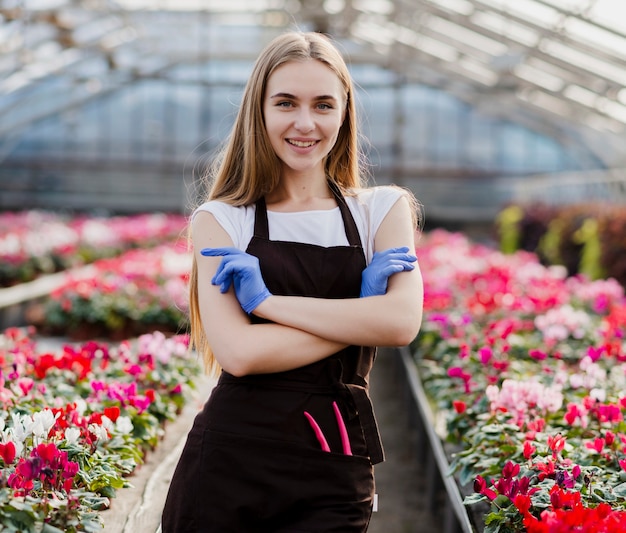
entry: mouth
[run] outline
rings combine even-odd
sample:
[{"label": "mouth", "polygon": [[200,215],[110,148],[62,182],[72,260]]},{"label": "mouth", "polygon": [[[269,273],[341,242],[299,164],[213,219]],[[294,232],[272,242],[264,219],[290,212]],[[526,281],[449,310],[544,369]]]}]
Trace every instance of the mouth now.
[{"label": "mouth", "polygon": [[312,146],[318,143],[318,140],[302,141],[291,139],[286,139],[287,142],[292,145],[296,147],[303,148],[307,148]]}]

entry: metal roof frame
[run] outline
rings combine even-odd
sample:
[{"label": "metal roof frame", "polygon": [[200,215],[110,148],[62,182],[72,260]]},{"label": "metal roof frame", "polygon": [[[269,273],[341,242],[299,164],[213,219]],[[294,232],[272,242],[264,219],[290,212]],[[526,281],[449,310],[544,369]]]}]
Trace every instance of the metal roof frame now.
[{"label": "metal roof frame", "polygon": [[[336,30],[349,38],[368,43],[381,57],[380,62],[410,79],[440,88],[473,105],[564,141],[588,145],[609,166],[624,166],[626,155],[623,150],[626,132],[626,57],[620,50],[582,39],[566,30],[569,22],[582,23],[622,43],[626,51],[626,23],[619,29],[600,22],[588,14],[598,0],[580,0],[578,9],[566,8],[564,0],[412,0],[394,0],[390,9],[375,9],[377,2],[351,0],[352,9],[344,9]],[[552,27],[504,8],[522,4],[542,6],[558,13],[558,24]],[[497,17],[503,24],[501,31],[480,22],[481,17]],[[517,25],[517,39],[507,30],[507,24]],[[525,31],[525,42],[520,36]]]},{"label": "metal roof frame", "polygon": [[[158,12],[204,13],[224,23],[268,25],[269,33],[296,25],[327,32],[354,45],[349,52],[349,61],[375,63],[396,73],[398,78],[439,88],[488,113],[517,122],[566,143],[583,144],[610,167],[626,165],[623,147],[626,135],[626,54],[626,21],[602,21],[594,11],[604,0],[178,0],[0,0],[0,141],[0,153],[25,127],[45,117],[120,88],[138,78],[161,76],[182,60],[190,61],[189,54],[168,45],[141,26],[141,19]],[[69,88],[55,100],[30,106],[44,80],[64,78]],[[196,62],[215,56],[253,58],[259,50],[229,50],[227,46],[221,51],[193,51]],[[585,29],[594,37],[584,38]]]}]

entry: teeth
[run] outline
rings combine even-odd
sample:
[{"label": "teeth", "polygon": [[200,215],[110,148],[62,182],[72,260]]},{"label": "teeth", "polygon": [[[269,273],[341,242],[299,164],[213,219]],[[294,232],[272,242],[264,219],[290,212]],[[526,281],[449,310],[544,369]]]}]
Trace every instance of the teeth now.
[{"label": "teeth", "polygon": [[317,142],[315,141],[306,141],[288,140],[289,143],[294,145],[298,147],[308,147],[312,146]]}]

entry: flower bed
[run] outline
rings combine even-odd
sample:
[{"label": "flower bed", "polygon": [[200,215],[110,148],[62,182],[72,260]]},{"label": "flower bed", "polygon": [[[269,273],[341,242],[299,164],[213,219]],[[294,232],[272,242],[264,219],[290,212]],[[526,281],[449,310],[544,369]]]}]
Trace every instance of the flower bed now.
[{"label": "flower bed", "polygon": [[626,287],[626,237],[624,231],[626,223],[626,210],[623,205],[612,203],[589,203],[560,206],[553,206],[533,203],[525,205],[510,205],[499,214],[497,221],[497,230],[502,250],[508,252],[520,249],[533,252],[546,264],[560,264],[565,266],[571,275],[582,273],[593,279],[612,277]]},{"label": "flower bed", "polygon": [[10,531],[72,532],[101,530],[102,526],[98,511],[107,508],[117,489],[128,485],[127,477],[159,441],[166,421],[174,418],[183,405],[186,392],[194,386],[194,379],[200,372],[199,362],[189,354],[187,336],[166,337],[158,332],[141,336],[135,342],[125,341],[116,346],[92,341],[82,344],[67,344],[56,350],[40,350],[35,341],[33,331],[13,328],[0,335],[0,397],[3,407],[0,424],[0,529]]},{"label": "flower bed", "polygon": [[117,339],[129,338],[156,329],[173,333],[180,332],[186,323],[187,297],[187,282],[191,264],[191,255],[181,241],[148,249],[131,250],[118,257],[95,261],[89,274],[78,278],[68,274],[65,283],[52,293],[45,303],[36,305],[29,315],[31,322],[44,332],[51,335],[66,335],[74,339],[83,340],[102,337]]},{"label": "flower bed", "polygon": [[589,281],[582,277],[567,277],[564,267],[543,267],[532,253],[521,252],[506,256],[486,247],[470,243],[464,236],[436,231],[427,236],[417,252],[425,280],[425,315],[421,334],[412,346],[422,382],[437,415],[439,435],[456,448],[450,467],[463,487],[472,484],[476,492],[466,498],[466,504],[487,511],[482,518],[486,532],[549,531],[626,531],[626,331],[626,302],[622,286],[614,280]]},{"label": "flower bed", "polygon": [[82,265],[98,258],[115,256],[130,248],[154,246],[166,240],[175,239],[181,235],[186,225],[185,216],[170,214],[145,214],[104,218],[100,217],[69,217],[57,213],[38,211],[0,213],[0,288],[32,280],[39,276]]}]

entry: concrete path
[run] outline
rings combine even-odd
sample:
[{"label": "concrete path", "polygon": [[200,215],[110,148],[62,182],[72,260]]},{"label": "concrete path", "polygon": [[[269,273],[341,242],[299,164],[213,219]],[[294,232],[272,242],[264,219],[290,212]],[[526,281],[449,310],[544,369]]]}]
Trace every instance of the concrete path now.
[{"label": "concrete path", "polygon": [[381,349],[371,375],[370,391],[387,459],[375,467],[375,476],[380,509],[372,515],[372,519],[368,533],[440,533],[442,528],[438,527],[427,508],[423,482],[424,472],[414,456],[415,444],[415,436],[408,424],[408,411],[403,392],[404,388],[403,384],[398,384],[397,367],[393,359],[395,355],[390,349]]},{"label": "concrete path", "polygon": [[[407,423],[407,409],[401,394],[402,388],[396,384],[392,352],[388,350],[381,350],[372,376],[371,393],[385,448],[387,461],[375,467],[379,509],[372,517],[369,533],[437,533],[441,530],[435,524],[424,503],[425,498],[419,482],[423,474],[419,466],[412,456],[414,438]],[[179,418],[167,426],[163,441],[129,480],[134,487],[121,490],[113,501],[111,509],[102,513],[105,523],[104,533],[156,533],[169,482],[196,412],[200,409],[215,383],[206,378],[200,385],[193,401],[188,404]]]}]

